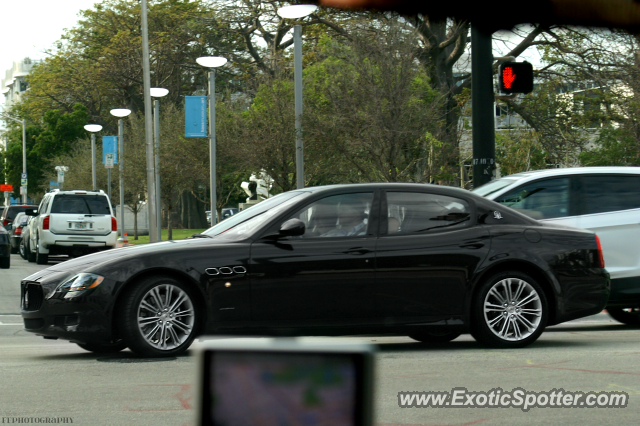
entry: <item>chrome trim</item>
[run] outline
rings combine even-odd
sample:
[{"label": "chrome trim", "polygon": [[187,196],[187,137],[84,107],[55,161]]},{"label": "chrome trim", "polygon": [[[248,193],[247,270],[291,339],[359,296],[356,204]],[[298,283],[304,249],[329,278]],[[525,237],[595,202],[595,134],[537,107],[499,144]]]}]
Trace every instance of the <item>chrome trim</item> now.
[{"label": "chrome trim", "polygon": [[215,276],[220,274],[219,270],[216,268],[207,268],[206,270],[205,268],[205,273],[212,276]]},{"label": "chrome trim", "polygon": [[245,274],[247,271],[245,267],[243,266],[234,266],[233,269],[234,272],[240,274]]},{"label": "chrome trim", "polygon": [[228,267],[220,267],[219,270],[221,274],[226,274],[224,275],[233,274],[233,272],[234,272],[232,268]]}]

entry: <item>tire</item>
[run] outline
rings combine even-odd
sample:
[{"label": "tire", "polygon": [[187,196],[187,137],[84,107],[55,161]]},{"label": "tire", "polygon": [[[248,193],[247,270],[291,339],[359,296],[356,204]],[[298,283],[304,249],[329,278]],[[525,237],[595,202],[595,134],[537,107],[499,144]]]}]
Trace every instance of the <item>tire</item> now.
[{"label": "tire", "polygon": [[26,260],[28,259],[28,254],[27,250],[28,250],[24,239],[21,239],[19,245],[19,253],[22,258]]},{"label": "tire", "polygon": [[43,265],[48,264],[48,254],[46,254],[40,253],[39,246],[39,240],[36,246],[35,260],[36,264]]},{"label": "tire", "polygon": [[31,250],[30,243],[29,244],[28,242],[26,251],[27,255],[27,260],[32,263],[36,261],[36,254]]},{"label": "tire", "polygon": [[524,273],[513,271],[509,271],[495,275],[482,284],[475,298],[472,302],[471,321],[471,334],[480,343],[490,347],[507,348],[521,348],[533,343],[543,332],[548,320],[548,303],[544,292],[540,285],[532,278]]},{"label": "tire", "polygon": [[418,333],[409,335],[409,337],[415,340],[425,343],[444,343],[449,342],[455,339],[462,334],[458,332],[453,332],[444,330],[440,331],[422,332]]},{"label": "tire", "polygon": [[609,315],[616,320],[624,324],[631,325],[640,325],[640,308],[624,308],[626,309],[618,308],[606,308]]},{"label": "tire", "polygon": [[[194,340],[202,320],[198,316],[198,310],[192,293],[186,285],[172,278],[157,276],[153,276],[142,281],[134,286],[125,296],[117,313],[118,327],[127,346],[136,354],[143,357],[155,357],[176,356],[186,351]],[[176,317],[175,312],[181,313]]]},{"label": "tire", "polygon": [[4,257],[0,258],[0,269],[9,269],[10,267],[10,260],[11,260],[10,256],[8,257]]},{"label": "tire", "polygon": [[88,343],[77,343],[78,346],[83,349],[90,352],[105,354],[108,353],[116,353],[121,351],[127,348],[126,344],[121,340],[111,343],[94,343],[96,342]]}]

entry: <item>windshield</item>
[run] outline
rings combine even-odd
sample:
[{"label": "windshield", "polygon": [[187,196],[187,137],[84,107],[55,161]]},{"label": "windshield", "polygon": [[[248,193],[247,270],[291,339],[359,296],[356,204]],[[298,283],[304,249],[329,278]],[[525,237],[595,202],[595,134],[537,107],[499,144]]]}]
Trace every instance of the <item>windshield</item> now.
[{"label": "windshield", "polygon": [[203,232],[203,234],[214,238],[235,240],[245,238],[261,227],[265,223],[278,214],[288,208],[294,203],[310,194],[310,192],[305,192],[291,191],[272,197],[236,214]]},{"label": "windshield", "polygon": [[497,192],[506,187],[516,182],[519,179],[509,178],[504,178],[500,179],[494,180],[472,190],[476,194],[481,196],[486,197]]},{"label": "windshield", "polygon": [[107,215],[111,214],[107,197],[103,195],[75,194],[59,194],[55,196],[51,209],[51,213],[63,213],[84,214]]}]

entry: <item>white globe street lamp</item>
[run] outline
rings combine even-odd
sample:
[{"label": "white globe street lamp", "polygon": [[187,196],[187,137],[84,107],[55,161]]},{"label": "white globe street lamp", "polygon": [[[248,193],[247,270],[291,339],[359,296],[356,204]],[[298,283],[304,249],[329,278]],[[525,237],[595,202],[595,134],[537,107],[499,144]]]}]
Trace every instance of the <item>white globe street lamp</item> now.
[{"label": "white globe street lamp", "polygon": [[[302,127],[302,50],[301,26],[297,24],[294,27],[294,78],[295,100],[295,117],[296,139],[296,167],[297,189],[304,188],[304,161],[303,150]],[[280,17],[287,19],[300,19],[309,15],[317,10],[317,6],[300,4],[282,7],[277,12]]]},{"label": "white globe street lamp", "polygon": [[119,118],[118,123],[119,132],[118,135],[118,157],[120,176],[120,217],[119,223],[120,227],[120,237],[123,238],[124,236],[124,184],[123,151],[124,140],[123,139],[124,127],[122,118],[127,117],[132,111],[128,109],[113,109],[109,112],[114,116]]},{"label": "white globe street lamp", "polygon": [[216,171],[216,143],[215,110],[215,68],[225,65],[227,63],[227,59],[223,57],[208,56],[210,57],[200,57],[195,60],[198,64],[209,69],[209,85],[208,89],[209,99],[209,115],[210,129],[209,133],[210,145],[210,191],[212,218],[212,224],[215,224],[217,216]]},{"label": "white globe street lamp", "polygon": [[92,166],[92,187],[93,191],[97,191],[96,168],[96,162],[95,133],[96,133],[102,130],[102,126],[95,124],[89,124],[84,126],[85,130],[91,133],[91,144]]},{"label": "white globe street lamp", "polygon": [[161,199],[160,178],[159,157],[160,121],[159,98],[166,96],[169,92],[169,90],[164,88],[150,88],[150,95],[154,98],[154,138],[155,148],[154,146],[155,161],[156,209],[157,241],[161,241],[161,230],[162,226],[161,217],[162,208]]}]

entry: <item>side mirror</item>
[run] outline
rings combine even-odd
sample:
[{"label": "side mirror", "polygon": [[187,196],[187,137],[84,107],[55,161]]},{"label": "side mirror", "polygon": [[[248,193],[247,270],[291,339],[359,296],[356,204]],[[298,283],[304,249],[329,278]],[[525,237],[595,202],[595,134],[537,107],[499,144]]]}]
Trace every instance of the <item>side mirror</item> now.
[{"label": "side mirror", "polygon": [[284,222],[281,226],[279,232],[279,236],[302,236],[305,232],[305,224],[301,220],[293,218],[295,219],[290,219]]},{"label": "side mirror", "polygon": [[37,209],[28,208],[26,209],[25,210],[25,215],[30,216],[38,216]]}]

